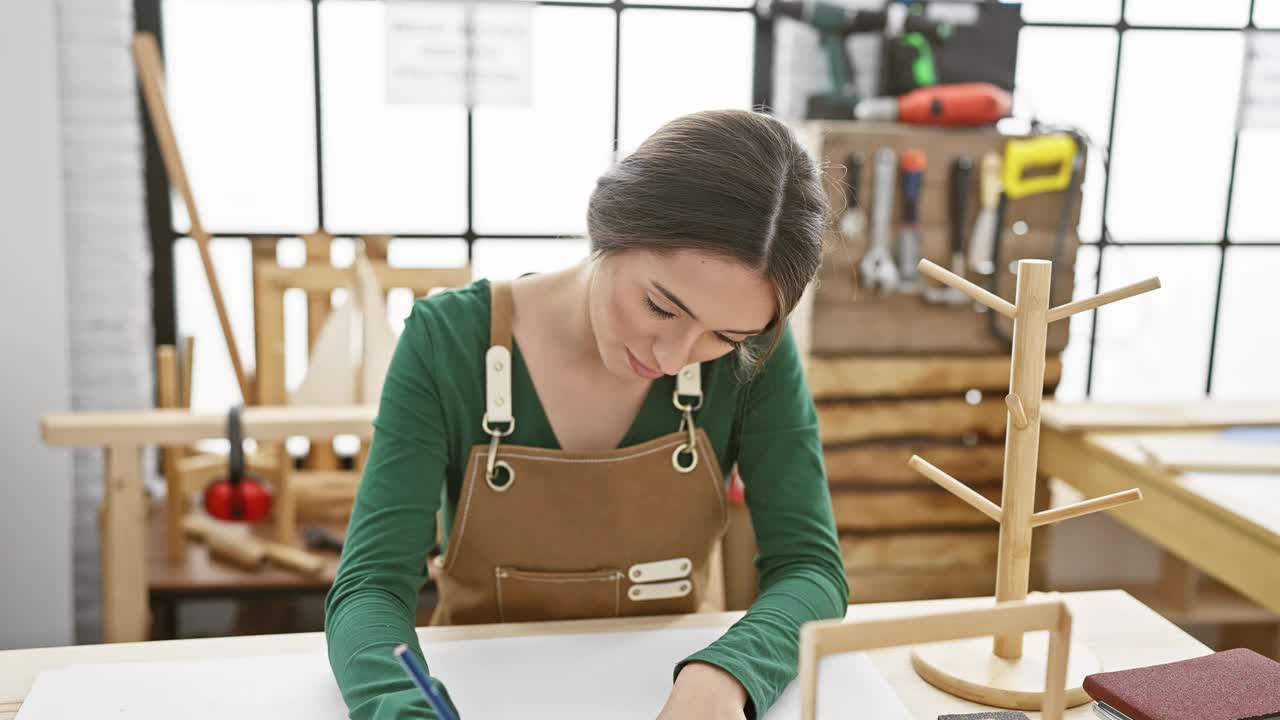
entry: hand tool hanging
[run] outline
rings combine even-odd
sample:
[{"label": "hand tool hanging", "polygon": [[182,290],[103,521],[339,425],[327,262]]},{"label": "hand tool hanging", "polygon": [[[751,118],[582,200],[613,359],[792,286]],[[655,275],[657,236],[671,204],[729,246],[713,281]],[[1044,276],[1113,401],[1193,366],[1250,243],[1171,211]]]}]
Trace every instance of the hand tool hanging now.
[{"label": "hand tool hanging", "polygon": [[992,255],[996,230],[997,213],[1001,192],[1001,181],[1000,177],[1002,161],[1000,155],[994,152],[985,153],[981,161],[979,181],[979,209],[969,241],[969,267],[975,272],[982,275],[990,275],[994,270]]},{"label": "hand tool hanging", "polygon": [[924,151],[912,149],[904,153],[902,161],[903,221],[900,230],[897,252],[899,272],[902,280],[902,290],[916,293],[919,289],[919,278],[917,267],[921,256],[920,203],[927,160]]},{"label": "hand tool hanging", "polygon": [[[951,262],[951,271],[959,277],[965,277],[965,248],[964,239],[967,216],[968,198],[973,166],[972,160],[967,156],[959,156],[952,161],[949,188],[950,193],[949,216],[952,255]],[[955,288],[945,286],[926,290],[925,297],[929,302],[960,305],[968,302],[968,297],[961,291]]]},{"label": "hand tool hanging", "polygon": [[846,253],[852,271],[854,292],[859,284],[856,269],[857,265],[850,250],[855,247],[865,230],[866,219],[861,197],[861,180],[865,163],[864,155],[860,152],[848,153],[846,161],[845,192],[845,206],[839,225],[840,233],[843,239]]},{"label": "hand tool hanging", "polygon": [[872,232],[871,245],[861,261],[860,270],[868,287],[879,288],[886,293],[895,291],[900,283],[900,277],[890,252],[891,215],[894,201],[894,189],[897,159],[894,151],[889,148],[882,148],[876,152],[874,172],[874,204],[872,210]]},{"label": "hand tool hanging", "polygon": [[[1059,222],[1052,261],[1056,264],[1060,262],[1073,200],[1074,191],[1079,182],[1078,141],[1072,134],[1056,133],[1006,141],[1001,178],[1002,189],[998,202],[991,257],[993,272],[987,277],[987,290],[997,293],[998,279],[1005,263],[1002,256],[1004,229],[1007,219],[1009,201],[1049,192],[1064,192],[1064,205],[1066,209]],[[996,313],[989,315],[989,329],[994,336],[1006,342],[1011,342],[1011,337],[1000,329]]]},{"label": "hand tool hanging", "polygon": [[229,473],[227,478],[220,479],[209,485],[204,494],[204,504],[207,512],[213,517],[222,520],[252,523],[265,518],[271,511],[272,495],[258,479],[245,475],[245,463],[241,425],[241,407],[237,405],[229,409],[227,423],[227,438],[230,445],[228,461]]}]

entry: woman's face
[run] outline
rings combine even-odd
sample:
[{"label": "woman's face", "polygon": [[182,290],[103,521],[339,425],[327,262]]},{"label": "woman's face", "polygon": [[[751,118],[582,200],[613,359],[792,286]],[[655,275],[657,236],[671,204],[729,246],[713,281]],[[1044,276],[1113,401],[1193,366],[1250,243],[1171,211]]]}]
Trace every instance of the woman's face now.
[{"label": "woman's face", "polygon": [[621,378],[653,380],[663,374],[674,375],[686,364],[709,361],[733,351],[745,338],[762,333],[778,311],[772,286],[761,275],[731,260],[692,251],[657,253],[638,249],[614,252],[598,260],[589,294],[589,312],[598,350],[607,370]]}]

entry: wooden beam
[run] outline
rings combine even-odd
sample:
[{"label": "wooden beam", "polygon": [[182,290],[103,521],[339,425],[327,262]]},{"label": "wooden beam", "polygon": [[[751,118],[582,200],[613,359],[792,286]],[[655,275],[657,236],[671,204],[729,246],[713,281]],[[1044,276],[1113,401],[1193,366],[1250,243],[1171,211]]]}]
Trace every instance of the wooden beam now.
[{"label": "wooden beam", "polygon": [[[399,288],[408,288],[418,295],[423,295],[436,288],[451,288],[465,286],[471,282],[471,269],[467,266],[456,268],[422,268],[394,267],[381,263],[376,263],[373,268],[379,286],[386,289]],[[324,291],[340,288],[354,287],[354,280],[350,268],[315,267],[286,268],[282,267],[264,268],[264,280],[285,288],[297,288],[308,291]]]},{"label": "wooden beam", "polygon": [[860,569],[847,571],[847,580],[850,587],[849,602],[855,604],[908,601],[962,597],[988,597],[988,603],[995,584],[995,565],[994,560],[988,565],[932,569]]},{"label": "wooden beam", "polygon": [[[837,527],[841,532],[874,530],[972,527],[991,528],[991,521],[985,515],[940,489],[870,492],[832,492],[833,510]],[[999,500],[1001,491],[999,484],[973,488],[987,500]]]},{"label": "wooden beam", "polygon": [[[812,356],[806,359],[806,378],[811,394],[818,400],[950,395],[961,395],[972,388],[987,392],[1007,392],[1010,369],[1009,356],[888,356]],[[1059,382],[1061,374],[1061,360],[1055,357],[1049,359],[1046,365],[1046,393]]]},{"label": "wooden beam", "polygon": [[918,454],[972,484],[1001,483],[1003,476],[1003,445],[991,442],[970,446],[957,443],[945,443],[923,440],[918,442],[864,444],[828,447],[824,449],[824,460],[829,481],[833,488],[892,485],[899,486],[932,487],[932,483],[910,468],[908,464],[911,457]]},{"label": "wooden beam", "polygon": [[[995,528],[970,531],[947,531],[844,533],[839,538],[845,569],[850,573],[865,571],[935,571],[960,567],[988,569],[994,579],[998,532]],[[987,589],[993,588],[993,581]]]},{"label": "wooden beam", "polygon": [[1126,430],[1205,429],[1252,425],[1280,425],[1280,403],[1272,401],[1251,401],[1229,402],[1213,400],[1167,403],[1099,403],[1089,402],[1071,403],[1045,402],[1041,411],[1042,423],[1059,430],[1098,432]]},{"label": "wooden beam", "polygon": [[112,443],[105,451],[105,486],[100,521],[103,640],[108,643],[144,641],[148,638],[150,621],[147,594],[146,551],[143,537],[146,525],[142,476],[142,444]]},{"label": "wooden beam", "polygon": [[[117,444],[139,446],[193,443],[199,440],[224,438],[226,418],[221,414],[195,414],[185,410],[140,410],[136,411],[80,412],[45,416],[42,421],[42,438],[47,445],[71,447],[98,447]],[[282,440],[293,436],[326,437],[348,434],[367,440],[372,434],[372,420],[376,412],[375,406],[342,406],[338,407],[249,407],[242,412],[243,435],[263,441]]]},{"label": "wooden beam", "polygon": [[996,440],[1004,436],[1008,411],[1001,395],[992,395],[973,405],[962,399],[871,401],[851,403],[819,403],[817,407],[821,439],[826,445],[878,439],[910,437],[957,438],[972,435]]}]

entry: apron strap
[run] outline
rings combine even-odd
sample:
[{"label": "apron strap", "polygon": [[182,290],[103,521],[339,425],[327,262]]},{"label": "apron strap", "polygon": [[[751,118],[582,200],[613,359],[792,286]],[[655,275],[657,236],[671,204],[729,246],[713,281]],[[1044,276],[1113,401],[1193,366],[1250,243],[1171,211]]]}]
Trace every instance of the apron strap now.
[{"label": "apron strap", "polygon": [[[490,345],[485,358],[486,398],[486,411],[483,424],[485,430],[495,437],[508,434],[513,430],[514,420],[511,407],[511,374],[512,318],[513,309],[511,283],[503,281],[490,283],[491,301],[491,312]],[[493,423],[506,425],[505,431],[492,427]]]},{"label": "apron strap", "polygon": [[510,351],[512,346],[512,323],[513,307],[511,282],[507,281],[492,282],[490,286],[491,298],[491,313],[490,346],[503,346]]}]

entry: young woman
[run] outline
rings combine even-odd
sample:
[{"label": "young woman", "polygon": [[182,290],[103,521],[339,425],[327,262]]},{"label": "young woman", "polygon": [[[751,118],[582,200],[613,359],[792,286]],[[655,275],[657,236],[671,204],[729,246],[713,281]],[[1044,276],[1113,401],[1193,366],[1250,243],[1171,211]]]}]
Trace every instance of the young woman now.
[{"label": "young woman", "polygon": [[738,465],[757,539],[760,595],[744,618],[710,646],[670,668],[675,681],[660,720],[738,720],[764,714],[796,674],[799,626],[808,621],[843,616],[848,591],[830,506],[814,407],[785,320],[819,267],[827,208],[820,170],[785,125],[765,114],[715,110],[674,119],[599,179],[587,208],[591,256],[574,267],[504,283],[481,281],[416,302],[390,364],[337,578],[326,603],[329,660],[353,718],[434,718],[391,654],[403,642],[422,657],[414,632],[416,597],[427,575],[424,559],[435,543],[438,510],[447,542],[435,562],[440,599],[432,624],[647,615],[711,610],[709,560],[726,526],[726,471]]}]

